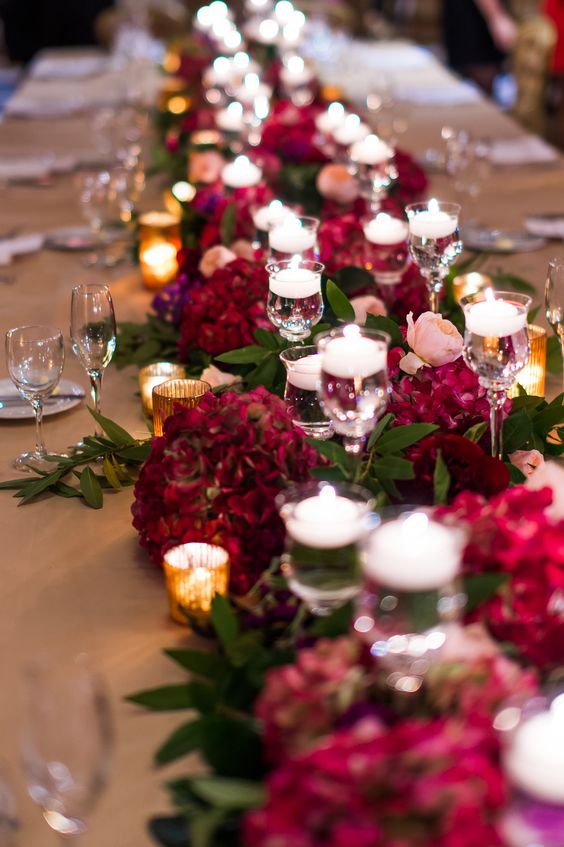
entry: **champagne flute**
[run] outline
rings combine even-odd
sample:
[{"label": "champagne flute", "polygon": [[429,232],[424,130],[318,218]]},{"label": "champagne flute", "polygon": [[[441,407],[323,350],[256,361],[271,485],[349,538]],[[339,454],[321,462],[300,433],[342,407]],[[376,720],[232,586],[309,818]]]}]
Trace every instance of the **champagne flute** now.
[{"label": "champagne flute", "polygon": [[[71,337],[73,350],[90,378],[92,403],[96,411],[100,413],[100,399],[103,373],[113,356],[116,346],[116,324],[113,303],[109,287],[102,284],[75,285],[72,290],[71,309]],[[97,425],[95,431],[96,436],[103,434]]]},{"label": "champagne flute", "polygon": [[546,317],[556,336],[559,338],[561,346],[563,363],[563,380],[564,378],[564,258],[556,258],[549,261],[548,273],[545,286],[545,303]]},{"label": "champagne flute", "polygon": [[24,723],[22,739],[22,757],[28,792],[33,801],[42,808],[45,821],[66,843],[68,838],[78,836],[86,830],[85,818],[92,809],[107,781],[113,740],[109,706],[102,679],[91,667],[87,656],[81,655],[71,662],[36,662],[26,670],[24,678]]},{"label": "champagne flute", "polygon": [[19,392],[31,405],[35,416],[36,426],[36,445],[34,451],[26,451],[14,460],[14,466],[19,470],[26,471],[35,470],[52,470],[53,466],[46,458],[48,454],[44,442],[42,424],[44,402],[57,386],[63,369],[64,359],[64,343],[61,331],[49,326],[31,325],[10,329],[6,334],[6,358],[10,377]]}]

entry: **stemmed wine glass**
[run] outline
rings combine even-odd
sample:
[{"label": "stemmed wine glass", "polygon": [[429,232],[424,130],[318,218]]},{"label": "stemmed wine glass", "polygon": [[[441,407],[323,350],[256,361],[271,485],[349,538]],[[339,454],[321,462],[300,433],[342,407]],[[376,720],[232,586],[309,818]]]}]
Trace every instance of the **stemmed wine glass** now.
[{"label": "stemmed wine glass", "polygon": [[55,389],[60,379],[64,362],[64,343],[61,331],[49,326],[31,325],[10,329],[6,334],[6,356],[9,375],[20,394],[30,402],[35,416],[36,426],[36,450],[23,452],[13,463],[16,468],[23,471],[38,470],[52,470],[52,463],[47,461],[47,452],[44,441],[42,428],[43,406],[44,401]]},{"label": "stemmed wine glass", "polygon": [[427,281],[431,311],[438,313],[440,296],[443,286],[443,281],[451,265],[464,248],[459,233],[459,219],[461,208],[458,204],[440,202],[433,198],[427,202],[411,204],[406,207],[409,226],[409,250],[414,261]]},{"label": "stemmed wine glass", "polygon": [[465,329],[463,355],[468,366],[478,375],[480,384],[486,388],[490,409],[491,449],[492,456],[502,459],[503,452],[502,435],[503,418],[502,413],[508,390],[513,385],[516,375],[527,363],[530,353],[529,335],[527,325],[527,315],[532,301],[528,296],[511,292],[487,290],[462,298],[460,302],[465,314]]},{"label": "stemmed wine glass", "polygon": [[545,288],[545,301],[546,317],[555,334],[559,339],[561,344],[563,363],[563,379],[564,377],[564,258],[556,258],[549,261],[548,273]]},{"label": "stemmed wine glass", "polygon": [[95,173],[86,173],[79,176],[79,198],[82,212],[90,227],[96,249],[84,260],[84,264],[89,267],[99,266],[106,267],[112,267],[116,264],[114,258],[107,252],[107,248],[114,235],[115,227],[120,225],[123,213],[120,203],[124,192],[118,191],[118,182],[115,175],[109,169]]},{"label": "stemmed wine glass", "polygon": [[102,680],[91,667],[87,657],[82,654],[69,664],[65,662],[54,664],[36,662],[26,671],[24,679],[24,725],[22,739],[22,757],[29,795],[43,810],[43,815],[48,825],[66,842],[68,837],[78,836],[86,830],[85,818],[92,809],[107,781],[113,740],[109,705]]},{"label": "stemmed wine glass", "polygon": [[[96,411],[100,413],[100,399],[103,373],[113,356],[116,346],[116,324],[113,303],[109,287],[102,284],[86,284],[73,287],[71,303],[71,324],[70,328],[73,351],[85,369],[90,379],[92,401]],[[96,426],[95,435],[102,435],[100,428]]]}]

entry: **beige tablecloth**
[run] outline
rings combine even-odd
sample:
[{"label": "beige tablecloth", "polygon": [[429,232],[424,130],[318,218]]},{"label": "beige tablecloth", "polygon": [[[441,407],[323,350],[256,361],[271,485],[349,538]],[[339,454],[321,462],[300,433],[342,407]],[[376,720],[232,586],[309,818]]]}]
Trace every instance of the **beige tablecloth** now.
[{"label": "beige tablecloth", "polygon": [[[116,757],[110,785],[93,814],[83,847],[146,847],[150,842],[144,828],[150,814],[169,809],[160,786],[167,774],[151,769],[152,752],[183,716],[146,714],[124,703],[123,696],[135,690],[183,678],[161,654],[162,648],[179,645],[190,636],[168,620],[162,576],[140,549],[130,521],[131,491],[108,497],[103,511],[93,511],[72,500],[53,499],[20,508],[7,492],[0,492],[0,521],[2,560],[0,579],[0,757],[8,762],[18,794],[19,813],[23,823],[19,844],[32,847],[57,843],[26,794],[19,764],[20,691],[19,680],[23,661],[34,655],[88,651],[106,675],[110,686],[117,733]],[[17,277],[14,286],[0,285],[0,334],[13,325],[51,321],[67,331],[71,285],[80,281],[105,281],[111,284],[118,320],[140,320],[149,306],[150,296],[141,286],[137,271],[120,268],[107,272],[83,269],[78,255],[46,251],[17,259],[8,270]],[[479,218],[491,226],[520,227],[525,213],[564,211],[564,167],[560,161],[557,165],[495,170],[479,203]],[[0,195],[0,233],[15,226],[31,233],[78,222],[79,212],[72,176],[60,176],[52,187],[8,187]],[[520,130],[488,104],[481,102],[458,107],[408,107],[409,128],[402,145],[417,153],[439,144],[440,125],[448,123],[496,138],[514,137]],[[7,120],[0,128],[0,149],[18,145],[63,151],[90,145],[88,120],[76,116],[59,121]],[[103,390],[103,411],[134,432],[143,428],[133,369],[120,372],[109,366]],[[556,244],[538,252],[490,259],[488,263],[521,273],[536,284],[540,303],[547,261],[551,254],[564,254],[564,245]],[[74,442],[92,427],[84,406],[44,422],[48,447],[57,450]],[[0,421],[0,479],[14,476],[9,464],[16,454],[33,444],[33,424]],[[85,378],[68,347],[64,376],[85,383]],[[433,178],[432,193],[445,199],[450,193],[445,177]],[[153,184],[144,202],[146,206],[159,205],[159,186]],[[4,357],[0,354],[0,377],[6,376]]]}]

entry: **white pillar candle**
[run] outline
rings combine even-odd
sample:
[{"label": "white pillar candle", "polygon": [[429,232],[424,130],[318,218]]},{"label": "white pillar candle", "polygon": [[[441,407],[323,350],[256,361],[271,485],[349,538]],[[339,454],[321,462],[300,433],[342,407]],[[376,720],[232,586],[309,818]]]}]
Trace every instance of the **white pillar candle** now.
[{"label": "white pillar candle", "polygon": [[363,534],[363,511],[357,503],[342,496],[338,496],[332,486],[326,486],[321,489],[320,495],[308,498],[296,505],[286,523],[287,532],[296,542],[316,548],[328,549],[342,547],[357,542]]},{"label": "white pillar candle", "polygon": [[367,577],[388,588],[400,591],[427,591],[439,589],[451,582],[459,572],[461,556],[461,539],[459,535],[446,527],[430,521],[424,513],[415,513],[406,518],[393,521],[378,528],[371,537],[363,567]]},{"label": "white pillar candle", "polygon": [[387,349],[384,342],[361,335],[358,326],[350,325],[344,329],[345,335],[330,340],[326,345],[321,353],[322,361],[322,370],[330,376],[345,379],[364,378],[387,369]]},{"label": "white pillar candle", "polygon": [[243,108],[241,103],[237,102],[232,102],[224,109],[217,112],[216,117],[216,125],[222,130],[226,132],[240,132],[243,128]]},{"label": "white pillar candle", "polygon": [[237,157],[234,161],[226,165],[223,169],[221,174],[224,185],[234,188],[250,187],[256,185],[262,178],[262,170],[249,160],[247,156],[242,155]]},{"label": "white pillar candle", "polygon": [[278,296],[290,299],[304,298],[314,296],[320,292],[321,288],[321,274],[305,268],[295,267],[297,268],[285,268],[271,273],[269,277],[269,288],[271,292]]},{"label": "white pillar candle", "polygon": [[506,771],[514,784],[527,793],[542,801],[553,804],[564,805],[564,716],[562,712],[562,694],[553,701],[549,711],[532,716],[516,729],[511,745],[505,756]]},{"label": "white pillar candle", "polygon": [[253,222],[257,229],[263,231],[268,231],[274,226],[281,223],[290,214],[292,214],[291,210],[279,200],[273,200],[269,205],[258,208],[252,212]]},{"label": "white pillar candle", "polygon": [[310,391],[316,391],[321,371],[321,357],[317,354],[309,355],[289,363],[288,374],[287,378],[289,383],[300,389]]},{"label": "white pillar candle", "polygon": [[455,231],[458,225],[458,217],[448,213],[440,209],[436,200],[431,198],[427,208],[413,213],[409,218],[409,230],[411,234],[417,237],[435,239],[447,237]]},{"label": "white pillar candle", "polygon": [[295,254],[300,254],[313,249],[316,243],[316,232],[311,229],[304,227],[299,219],[292,215],[288,215],[281,223],[270,230],[269,235],[269,240],[270,248],[282,253]]},{"label": "white pillar candle", "polygon": [[369,134],[365,138],[355,142],[351,147],[350,156],[353,161],[361,164],[374,165],[380,164],[393,158],[394,152],[389,146],[377,136],[373,134]]},{"label": "white pillar candle", "polygon": [[349,146],[355,142],[363,139],[370,134],[370,128],[360,120],[359,115],[351,114],[346,116],[345,120],[333,132],[333,137],[336,142],[343,146]]},{"label": "white pillar candle", "polygon": [[304,60],[299,56],[292,56],[287,60],[287,64],[281,68],[280,75],[281,81],[288,87],[305,85],[311,81],[313,77],[313,73],[305,64]]},{"label": "white pillar candle", "polygon": [[371,243],[382,245],[392,245],[402,243],[407,239],[408,233],[408,226],[406,222],[397,218],[392,217],[386,213],[380,213],[363,225],[363,229],[365,237]]},{"label": "white pillar candle", "polygon": [[502,337],[511,335],[520,331],[526,326],[527,318],[526,312],[520,309],[512,303],[501,299],[487,299],[466,307],[465,312],[466,327],[469,332],[484,337]]}]

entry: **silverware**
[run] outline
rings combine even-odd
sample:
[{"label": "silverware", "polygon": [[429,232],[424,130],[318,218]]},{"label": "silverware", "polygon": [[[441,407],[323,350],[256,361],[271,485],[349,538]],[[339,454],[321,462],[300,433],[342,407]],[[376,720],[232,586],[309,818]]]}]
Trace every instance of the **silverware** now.
[{"label": "silverware", "polygon": [[[29,405],[29,401],[22,396],[8,395],[10,396],[0,396],[0,408],[20,406],[25,406]],[[83,399],[85,395],[83,394],[58,394],[48,397],[43,401],[45,406],[54,405],[57,401],[66,400]]]}]

